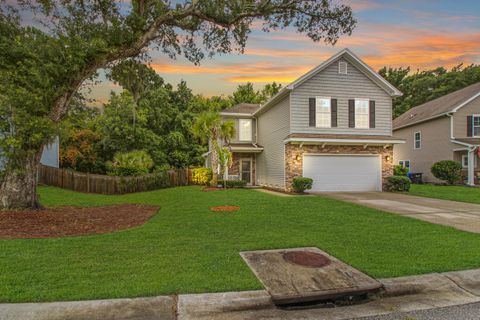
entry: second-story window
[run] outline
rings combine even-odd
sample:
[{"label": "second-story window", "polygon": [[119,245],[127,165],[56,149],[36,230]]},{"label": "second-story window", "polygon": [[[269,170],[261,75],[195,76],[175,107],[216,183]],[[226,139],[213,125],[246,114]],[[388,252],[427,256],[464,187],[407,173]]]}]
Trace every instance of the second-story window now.
[{"label": "second-story window", "polygon": [[242,141],[252,141],[252,119],[239,119],[239,140]]},{"label": "second-story window", "polygon": [[415,132],[414,135],[414,149],[420,149],[421,147],[421,132]]},{"label": "second-story window", "polygon": [[355,128],[369,128],[369,100],[363,99],[355,99]]},{"label": "second-story window", "polygon": [[316,127],[327,128],[331,127],[331,99],[329,98],[318,98],[317,96],[316,101],[316,112],[315,116],[316,122]]},{"label": "second-story window", "polygon": [[480,137],[480,115],[475,115],[474,114],[472,123],[473,125],[473,136],[476,137]]}]

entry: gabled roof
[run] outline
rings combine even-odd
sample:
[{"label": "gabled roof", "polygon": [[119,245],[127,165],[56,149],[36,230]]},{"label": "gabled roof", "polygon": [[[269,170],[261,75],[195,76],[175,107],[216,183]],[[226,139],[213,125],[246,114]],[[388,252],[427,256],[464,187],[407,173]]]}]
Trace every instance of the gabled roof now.
[{"label": "gabled roof", "polygon": [[220,112],[223,114],[252,114],[260,108],[260,104],[258,104],[240,103]]},{"label": "gabled roof", "polygon": [[480,96],[480,82],[469,86],[425,103],[415,107],[409,110],[392,121],[394,130],[413,125],[453,113],[476,98]]},{"label": "gabled roof", "polygon": [[402,93],[365,63],[349,49],[345,48],[296,80],[285,87],[275,96],[262,106],[255,114],[260,113],[266,110],[284,97],[289,94],[289,92],[302,84],[326,68],[333,63],[341,58],[345,59],[366,75],[370,79],[389,94],[389,95],[393,97],[402,95]]}]

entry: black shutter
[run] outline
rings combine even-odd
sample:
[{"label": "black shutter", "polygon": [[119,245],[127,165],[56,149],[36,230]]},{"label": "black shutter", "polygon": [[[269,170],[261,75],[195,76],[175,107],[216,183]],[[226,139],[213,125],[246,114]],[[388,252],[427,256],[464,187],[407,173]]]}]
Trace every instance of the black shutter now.
[{"label": "black shutter", "polygon": [[337,99],[331,99],[331,127],[337,127]]},{"label": "black shutter", "polygon": [[309,126],[311,127],[315,127],[316,125],[316,99],[314,98],[309,98]]},{"label": "black shutter", "polygon": [[369,127],[371,128],[375,128],[375,101],[371,100],[369,102]]},{"label": "black shutter", "polygon": [[473,116],[467,116],[467,137],[472,137],[473,135]]},{"label": "black shutter", "polygon": [[349,100],[349,126],[350,128],[354,128],[355,126],[355,100]]}]

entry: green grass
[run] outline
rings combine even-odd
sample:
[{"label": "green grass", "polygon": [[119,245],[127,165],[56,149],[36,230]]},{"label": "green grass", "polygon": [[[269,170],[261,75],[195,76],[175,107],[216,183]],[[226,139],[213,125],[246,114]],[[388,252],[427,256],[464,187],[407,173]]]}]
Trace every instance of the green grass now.
[{"label": "green grass", "polygon": [[457,201],[463,202],[474,203],[480,203],[480,188],[476,188],[463,186],[447,186],[426,184],[420,185],[416,184],[412,184],[410,194],[415,195],[426,197]]},{"label": "green grass", "polygon": [[[0,302],[71,300],[147,296],[166,294],[260,289],[261,285],[239,256],[239,251],[248,250],[311,246],[320,248],[374,277],[391,277],[480,267],[480,235],[461,231],[322,197],[279,197],[252,190],[232,190],[216,192],[201,192],[199,187],[183,187],[122,196],[87,195],[49,187],[41,187],[40,192],[43,205],[103,205],[117,203],[144,203],[161,205],[160,211],[142,227],[104,235],[48,239],[0,240]],[[213,213],[208,208],[217,205],[239,205],[242,209],[236,213]]]}]

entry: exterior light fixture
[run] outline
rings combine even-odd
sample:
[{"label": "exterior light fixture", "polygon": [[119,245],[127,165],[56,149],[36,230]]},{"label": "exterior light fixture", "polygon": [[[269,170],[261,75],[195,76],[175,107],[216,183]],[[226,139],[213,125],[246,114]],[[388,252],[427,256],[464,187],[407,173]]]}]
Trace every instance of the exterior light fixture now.
[{"label": "exterior light fixture", "polygon": [[391,161],[391,158],[388,154],[386,157],[386,161],[389,162]]},{"label": "exterior light fixture", "polygon": [[296,160],[299,161],[301,160],[301,155],[299,154],[296,155]]}]

